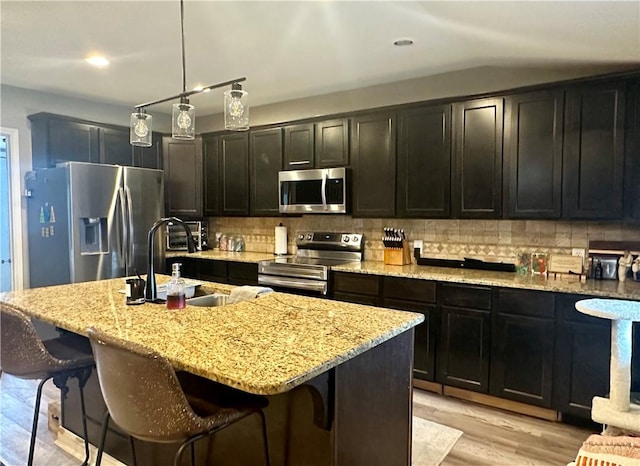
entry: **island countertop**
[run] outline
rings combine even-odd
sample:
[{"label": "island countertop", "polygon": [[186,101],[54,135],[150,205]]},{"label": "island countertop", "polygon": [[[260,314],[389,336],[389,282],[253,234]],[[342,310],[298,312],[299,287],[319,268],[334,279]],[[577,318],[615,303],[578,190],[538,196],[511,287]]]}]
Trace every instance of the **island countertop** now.
[{"label": "island countertop", "polygon": [[[276,292],[266,294],[252,300],[215,308],[189,306],[179,311],[168,310],[162,304],[125,305],[125,295],[120,292],[124,287],[124,278],[17,291],[0,294],[1,301],[43,321],[82,335],[92,326],[117,337],[140,344],[165,356],[175,367],[251,393],[267,395],[285,392],[401,333],[424,321],[424,315]],[[203,291],[229,293],[233,286],[206,282],[202,287]],[[159,284],[169,277],[158,276]]]}]

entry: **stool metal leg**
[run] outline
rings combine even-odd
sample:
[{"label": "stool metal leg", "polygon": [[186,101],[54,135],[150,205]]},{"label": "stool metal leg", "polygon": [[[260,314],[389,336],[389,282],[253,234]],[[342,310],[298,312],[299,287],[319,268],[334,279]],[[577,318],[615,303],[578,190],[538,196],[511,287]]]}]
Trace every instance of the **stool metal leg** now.
[{"label": "stool metal leg", "polygon": [[102,458],[107,430],[110,417],[109,411],[107,410],[103,418],[101,434],[100,441],[96,458],[95,466],[100,466]]},{"label": "stool metal leg", "polygon": [[86,369],[81,372],[75,375],[78,381],[80,391],[80,395],[82,418],[82,422],[84,438],[85,456],[84,463],[83,461],[82,466],[87,466],[89,462],[89,445],[87,428],[86,415],[85,403],[84,396],[84,388],[88,380],[91,373],[91,369]]},{"label": "stool metal leg", "polygon": [[133,466],[137,466],[137,462],[136,453],[135,449],[134,440],[133,436],[129,436],[130,443],[132,455],[133,462]]},{"label": "stool metal leg", "polygon": [[33,461],[35,446],[35,442],[38,424],[39,412],[43,386],[51,377],[46,378],[42,379],[38,386],[36,396],[34,413],[31,436],[29,453],[27,465],[31,466],[33,465]]},{"label": "stool metal leg", "polygon": [[258,413],[260,415],[262,427],[263,440],[265,460],[265,465],[270,466],[270,457],[268,440],[266,424],[266,418],[263,410],[259,410]]}]

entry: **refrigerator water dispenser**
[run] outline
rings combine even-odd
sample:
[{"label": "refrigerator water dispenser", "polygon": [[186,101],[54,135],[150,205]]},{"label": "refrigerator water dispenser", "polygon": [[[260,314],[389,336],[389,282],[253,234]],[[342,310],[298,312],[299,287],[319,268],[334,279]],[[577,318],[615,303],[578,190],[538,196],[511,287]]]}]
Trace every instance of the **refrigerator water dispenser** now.
[{"label": "refrigerator water dispenser", "polygon": [[81,219],[81,224],[80,240],[81,254],[100,254],[108,252],[107,218],[103,217],[86,217]]}]

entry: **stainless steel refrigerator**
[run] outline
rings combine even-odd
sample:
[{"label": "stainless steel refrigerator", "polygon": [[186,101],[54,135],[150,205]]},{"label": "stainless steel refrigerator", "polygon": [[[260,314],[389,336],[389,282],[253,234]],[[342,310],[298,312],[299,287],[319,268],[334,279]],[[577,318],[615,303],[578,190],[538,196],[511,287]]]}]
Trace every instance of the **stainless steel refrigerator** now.
[{"label": "stainless steel refrigerator", "polygon": [[[159,170],[75,162],[68,162],[56,168],[37,170],[27,173],[26,181],[29,251],[30,287],[36,287],[72,283],[143,274],[147,272],[147,234],[154,222],[164,215],[164,191],[163,172]],[[156,244],[158,258],[162,257],[163,248]]]}]

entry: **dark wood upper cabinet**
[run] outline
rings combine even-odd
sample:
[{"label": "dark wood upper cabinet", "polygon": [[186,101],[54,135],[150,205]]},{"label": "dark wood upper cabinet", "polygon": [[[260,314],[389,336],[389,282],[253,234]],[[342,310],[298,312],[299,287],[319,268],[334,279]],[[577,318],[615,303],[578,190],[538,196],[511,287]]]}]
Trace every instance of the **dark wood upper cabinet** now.
[{"label": "dark wood upper cabinet", "polygon": [[397,216],[402,217],[446,218],[450,216],[451,162],[451,106],[445,105],[428,107],[400,112],[399,117],[399,126],[397,168]]},{"label": "dark wood upper cabinet", "polygon": [[220,162],[220,167],[219,190],[221,198],[220,211],[220,215],[249,215],[249,164],[248,137],[248,133],[238,133],[236,134],[227,134],[219,136],[220,142],[219,152]]},{"label": "dark wood upper cabinet", "polygon": [[192,141],[181,141],[168,137],[163,137],[163,145],[165,198],[166,214],[172,216],[192,218],[202,216],[202,139],[198,138]]},{"label": "dark wood upper cabinet", "polygon": [[490,98],[454,104],[452,184],[452,215],[458,218],[497,218],[501,217],[502,183],[503,102],[503,98]]},{"label": "dark wood upper cabinet", "polygon": [[134,165],[137,167],[153,169],[163,169],[162,146],[163,146],[162,139],[162,134],[154,132],[152,135],[152,145],[149,147],[145,147],[135,146],[133,149],[133,155]]},{"label": "dark wood upper cabinet", "polygon": [[570,218],[601,219],[622,217],[622,207],[624,150],[625,104],[625,82],[612,82],[610,83],[583,85],[568,89],[566,95],[566,107],[563,181],[563,216]]},{"label": "dark wood upper cabinet", "polygon": [[129,138],[129,128],[120,129],[104,128],[99,128],[100,150],[100,163],[105,164],[109,164],[125,166],[130,166],[134,165],[133,156],[133,146],[130,145]]},{"label": "dark wood upper cabinet", "polygon": [[292,170],[313,168],[315,163],[314,152],[314,123],[286,126],[284,129],[284,170]]},{"label": "dark wood upper cabinet", "polygon": [[267,129],[250,132],[250,212],[252,216],[279,216],[278,181],[278,172],[282,170],[283,156],[283,137],[281,128]]},{"label": "dark wood upper cabinet", "polygon": [[395,115],[391,113],[377,113],[353,118],[351,129],[351,164],[353,179],[353,217],[393,217],[395,213],[396,135],[395,120]]},{"label": "dark wood upper cabinet", "polygon": [[630,82],[628,86],[627,107],[627,113],[625,133],[625,169],[624,215],[629,218],[640,220],[640,78]]},{"label": "dark wood upper cabinet", "polygon": [[562,213],[562,154],[563,140],[564,94],[563,90],[551,90],[509,96],[505,102],[504,190],[503,194],[505,218],[560,218]]},{"label": "dark wood upper cabinet", "polygon": [[39,113],[28,117],[31,122],[32,148],[32,165],[33,169],[54,167],[59,163],[70,161],[100,163],[100,145],[98,131],[98,127],[89,123],[45,113]]},{"label": "dark wood upper cabinet", "polygon": [[220,161],[219,152],[219,137],[203,137],[203,214],[206,216],[214,216],[218,215],[220,210],[219,205],[220,201],[219,184]]},{"label": "dark wood upper cabinet", "polygon": [[349,119],[344,118],[315,123],[315,166],[319,168],[329,168],[349,165]]}]

